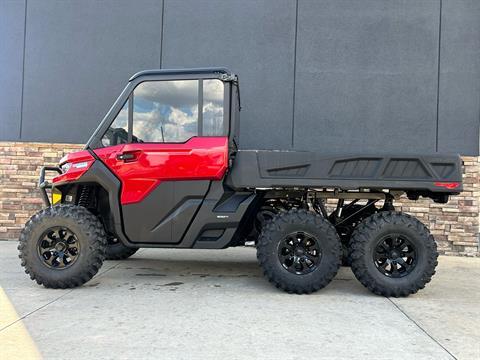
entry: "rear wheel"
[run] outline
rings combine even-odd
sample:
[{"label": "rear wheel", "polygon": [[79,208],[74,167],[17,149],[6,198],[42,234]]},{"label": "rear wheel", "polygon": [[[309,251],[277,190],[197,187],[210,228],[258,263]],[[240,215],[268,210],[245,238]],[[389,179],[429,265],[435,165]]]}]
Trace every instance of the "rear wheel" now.
[{"label": "rear wheel", "polygon": [[259,238],[257,248],[257,257],[266,277],[277,287],[291,293],[301,294],[314,292],[326,286],[335,276],[339,268],[342,254],[340,241],[334,227],[324,218],[308,211],[292,209],[274,216],[272,220],[266,223]]},{"label": "rear wheel", "polygon": [[57,205],[43,210],[32,216],[20,234],[18,250],[22,265],[30,278],[39,284],[49,288],[70,288],[82,285],[91,279],[99,270],[105,257],[105,251],[107,244],[106,236],[101,222],[85,208],[73,205]]},{"label": "rear wheel", "polygon": [[122,243],[116,238],[112,237],[108,239],[108,244],[106,250],[106,260],[120,260],[127,259],[138,251],[138,248],[131,248],[126,246]]},{"label": "rear wheel", "polygon": [[438,254],[435,241],[427,228],[417,219],[409,215],[392,211],[387,211],[372,215],[363,221],[354,231],[350,244],[350,254],[352,271],[360,282],[371,291],[380,295],[397,297],[412,294],[425,287],[435,273]]}]

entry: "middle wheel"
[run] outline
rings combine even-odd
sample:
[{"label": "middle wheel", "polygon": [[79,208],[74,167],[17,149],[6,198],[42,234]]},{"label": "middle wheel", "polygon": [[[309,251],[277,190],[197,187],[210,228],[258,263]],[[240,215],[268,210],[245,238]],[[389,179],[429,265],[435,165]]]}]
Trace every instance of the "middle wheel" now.
[{"label": "middle wheel", "polygon": [[126,246],[119,240],[109,236],[106,249],[106,260],[123,260],[128,258],[137,252],[139,248],[130,248]]},{"label": "middle wheel", "polygon": [[257,249],[257,257],[266,277],[279,288],[291,293],[301,294],[314,292],[326,286],[335,276],[340,266],[342,253],[340,240],[334,226],[327,220],[320,216],[305,210],[292,209],[287,212],[282,212],[266,223],[258,240]]}]

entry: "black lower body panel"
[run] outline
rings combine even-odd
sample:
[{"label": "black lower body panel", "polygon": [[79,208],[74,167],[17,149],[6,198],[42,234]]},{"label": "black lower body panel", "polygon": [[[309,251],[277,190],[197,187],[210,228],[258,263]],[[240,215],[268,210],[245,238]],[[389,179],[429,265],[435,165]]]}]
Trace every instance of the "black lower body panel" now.
[{"label": "black lower body panel", "polygon": [[203,181],[168,181],[162,182],[144,199],[140,202],[122,206],[123,220],[125,232],[128,238],[134,243],[154,243],[177,244],[181,242],[184,234],[203,200],[209,188],[210,181],[205,180]]},{"label": "black lower body panel", "polygon": [[254,204],[257,195],[251,192],[241,192],[241,193],[225,190],[222,181],[217,182],[213,182],[209,192],[201,206],[183,240],[185,246],[198,248],[211,249],[218,249],[228,247],[231,243],[236,233],[242,230],[241,225],[249,208]]},{"label": "black lower body panel", "polygon": [[257,195],[250,192],[237,193],[224,188],[222,181],[174,181],[161,183],[140,203],[122,206],[125,233],[130,242],[140,247],[144,247],[215,248],[224,248],[228,246],[236,233],[246,211]]}]

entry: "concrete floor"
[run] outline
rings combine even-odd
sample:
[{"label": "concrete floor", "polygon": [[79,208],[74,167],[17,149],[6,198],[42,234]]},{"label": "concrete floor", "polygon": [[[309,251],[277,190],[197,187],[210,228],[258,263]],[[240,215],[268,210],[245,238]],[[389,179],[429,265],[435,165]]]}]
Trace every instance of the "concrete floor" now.
[{"label": "concrete floor", "polygon": [[[83,287],[71,290],[50,290],[37,285],[26,276],[20,266],[15,242],[0,242],[0,283],[21,320],[12,325],[12,319],[0,323],[0,359],[7,359],[2,354],[2,341],[7,344],[9,330],[23,323],[40,353],[45,359],[61,358],[78,359],[109,358],[121,359],[148,358],[179,359],[250,359],[363,358],[480,359],[480,259],[441,257],[437,274],[427,288],[415,295],[402,299],[389,299],[371,294],[356,280],[348,268],[342,268],[334,281],[326,288],[312,295],[290,295],[277,290],[264,279],[257,265],[254,248],[237,248],[225,250],[142,250],[130,259],[120,262],[106,262],[98,275]],[[18,339],[16,347],[22,348],[22,340]]]}]

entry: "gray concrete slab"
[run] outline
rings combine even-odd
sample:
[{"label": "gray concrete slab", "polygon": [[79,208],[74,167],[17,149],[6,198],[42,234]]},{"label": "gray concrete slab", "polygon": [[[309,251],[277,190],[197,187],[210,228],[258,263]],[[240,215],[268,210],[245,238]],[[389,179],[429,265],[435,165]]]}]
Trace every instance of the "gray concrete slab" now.
[{"label": "gray concrete slab", "polygon": [[440,257],[440,265],[433,281],[433,286],[428,286],[415,296],[404,299],[391,299],[394,303],[420,326],[428,331],[429,335],[437,340],[453,354],[462,359],[480,359],[480,331],[479,327],[480,315],[480,259],[469,259],[454,257]]},{"label": "gray concrete slab", "polygon": [[[372,358],[394,354],[407,358],[436,359],[467,359],[479,357],[478,341],[480,334],[475,322],[478,318],[477,306],[480,283],[480,259],[441,258],[437,275],[424,291],[405,299],[388,299],[371,294],[357,282],[349,269],[343,268],[327,288],[308,296],[289,295],[273,288],[263,277],[257,265],[254,248],[236,248],[224,250],[183,250],[143,249],[130,259],[120,262],[105,262],[102,272],[84,286],[73,290],[51,290],[38,286],[29,280],[20,267],[14,242],[0,242],[0,286],[4,289],[43,356],[47,359],[67,355],[70,359],[89,358],[236,358]],[[58,339],[64,339],[68,346],[58,347]]]}]

